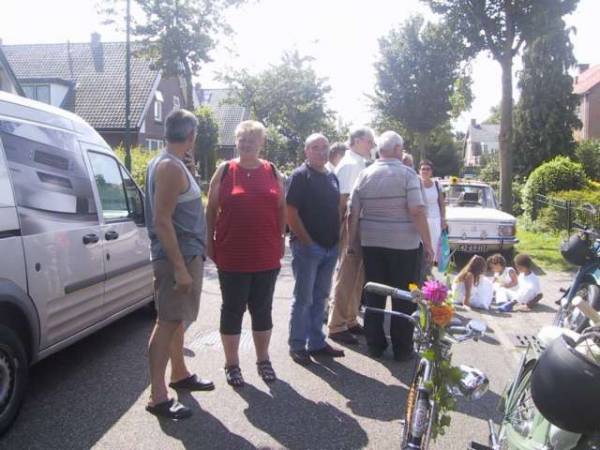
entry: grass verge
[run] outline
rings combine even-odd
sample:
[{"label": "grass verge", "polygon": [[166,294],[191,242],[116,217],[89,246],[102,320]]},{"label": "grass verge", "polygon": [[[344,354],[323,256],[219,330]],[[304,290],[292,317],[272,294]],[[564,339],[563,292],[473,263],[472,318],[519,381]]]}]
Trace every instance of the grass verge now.
[{"label": "grass verge", "polygon": [[520,253],[526,253],[530,255],[536,264],[545,270],[560,271],[573,271],[575,267],[566,262],[562,257],[560,253],[560,244],[566,237],[566,233],[550,232],[530,231],[521,226],[517,231],[517,237],[520,241],[515,250]]}]

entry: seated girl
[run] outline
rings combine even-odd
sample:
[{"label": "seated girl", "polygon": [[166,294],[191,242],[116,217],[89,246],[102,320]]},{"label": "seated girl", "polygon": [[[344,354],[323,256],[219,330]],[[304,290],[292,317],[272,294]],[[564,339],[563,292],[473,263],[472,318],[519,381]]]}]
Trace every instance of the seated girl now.
[{"label": "seated girl", "polygon": [[516,304],[522,310],[528,310],[538,302],[542,297],[541,289],[538,277],[532,272],[533,263],[530,257],[526,254],[519,254],[514,258],[515,267],[519,273],[518,280],[518,290],[511,292],[507,292],[507,301],[497,306],[499,311],[507,312],[512,311]]},{"label": "seated girl", "polygon": [[459,273],[454,280],[452,284],[453,301],[458,304],[462,304],[469,307],[484,309],[489,309],[492,302],[493,292],[492,284],[484,275],[486,268],[486,262],[484,258],[476,254]]},{"label": "seated girl", "polygon": [[500,254],[494,254],[487,259],[488,268],[493,272],[493,291],[496,302],[501,303],[508,301],[510,293],[516,291],[518,287],[518,278],[517,273],[514,268],[508,267],[505,258]]}]

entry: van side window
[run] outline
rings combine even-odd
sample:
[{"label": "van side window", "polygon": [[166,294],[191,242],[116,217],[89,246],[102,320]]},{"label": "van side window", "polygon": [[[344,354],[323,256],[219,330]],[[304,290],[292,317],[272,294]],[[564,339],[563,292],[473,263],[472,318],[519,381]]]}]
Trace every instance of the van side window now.
[{"label": "van side window", "polygon": [[111,156],[91,151],[89,153],[92,169],[98,190],[102,207],[103,218],[107,221],[121,220],[125,219],[134,218],[138,215],[142,208],[139,193],[134,183],[126,172],[121,170],[118,161]]},{"label": "van side window", "polygon": [[33,124],[9,121],[0,121],[0,138],[3,143],[8,167],[13,186],[21,224],[21,230],[24,235],[80,227],[84,224],[91,225],[99,223],[91,182],[77,141],[71,134]]},{"label": "van side window", "polygon": [[103,218],[108,221],[125,219],[129,217],[129,210],[123,181],[117,161],[113,158],[109,156],[94,152],[89,152],[92,169],[98,190],[102,207]]},{"label": "van side window", "polygon": [[137,223],[143,223],[144,219],[143,200],[141,193],[139,189],[131,177],[121,165],[119,165],[121,170],[122,178],[123,176],[125,190],[127,198],[130,215]]}]

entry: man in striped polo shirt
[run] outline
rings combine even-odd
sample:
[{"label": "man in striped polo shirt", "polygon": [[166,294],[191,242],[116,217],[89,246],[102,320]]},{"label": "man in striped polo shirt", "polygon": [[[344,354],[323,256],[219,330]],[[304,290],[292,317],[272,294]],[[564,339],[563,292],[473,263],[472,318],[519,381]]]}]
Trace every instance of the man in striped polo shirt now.
[{"label": "man in striped polo shirt", "polygon": [[[403,143],[401,136],[391,130],[380,135],[378,142],[380,158],[360,173],[350,197],[349,238],[347,253],[357,254],[362,252],[366,281],[378,282],[407,290],[409,283],[415,282],[417,254],[421,239],[426,259],[431,260],[433,253],[420,181],[415,171],[402,163]],[[403,361],[414,357],[412,324],[404,319],[392,317],[390,333],[395,360]],[[364,316],[364,329],[370,355],[380,357],[388,346],[383,327],[383,315],[371,313]],[[402,300],[392,299],[392,310],[409,314],[415,311],[416,305]],[[366,306],[385,308],[386,298],[369,292],[365,297]]]}]

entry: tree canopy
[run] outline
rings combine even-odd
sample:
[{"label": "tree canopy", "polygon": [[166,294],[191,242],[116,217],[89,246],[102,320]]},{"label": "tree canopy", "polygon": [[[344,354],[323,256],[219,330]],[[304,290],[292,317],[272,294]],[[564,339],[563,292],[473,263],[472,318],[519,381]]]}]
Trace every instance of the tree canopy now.
[{"label": "tree canopy", "polygon": [[306,137],[315,132],[322,132],[329,136],[336,129],[333,112],[327,106],[327,96],[331,89],[326,79],[318,76],[311,64],[312,58],[301,55],[297,52],[284,53],[280,63],[272,65],[260,73],[252,74],[245,70],[234,72],[223,77],[232,89],[231,101],[249,108],[252,117],[264,123],[269,128],[267,150],[279,163],[294,163],[303,159],[303,144]]},{"label": "tree canopy", "polygon": [[545,31],[526,45],[523,56],[523,68],[519,76],[520,98],[515,111],[514,123],[515,127],[514,143],[515,147],[514,159],[516,172],[522,175],[527,175],[540,164],[559,155],[573,157],[575,146],[573,130],[582,126],[576,112],[579,101],[578,96],[573,93],[573,80],[567,71],[576,63],[570,38],[570,33],[560,15],[553,10],[559,4],[554,0],[547,0],[547,7],[536,19],[536,27]]},{"label": "tree canopy", "polygon": [[[533,0],[421,0],[430,5],[435,13],[441,14],[455,33],[463,38],[470,54],[474,55],[483,50],[489,51],[502,67],[502,89],[500,143],[501,202],[503,210],[512,211],[512,169],[513,111],[513,90],[512,73],[513,59],[519,52],[524,43],[543,33],[536,25],[535,17],[547,7],[547,1]],[[575,9],[578,0],[551,0],[556,1],[557,6],[554,10],[560,17],[571,12]]]},{"label": "tree canopy", "polygon": [[195,115],[198,120],[197,136],[194,151],[195,160],[199,162],[200,166],[200,175],[202,179],[209,180],[214,172],[216,167],[216,150],[218,142],[218,133],[219,129],[218,124],[210,107],[204,105],[196,109]]}]

